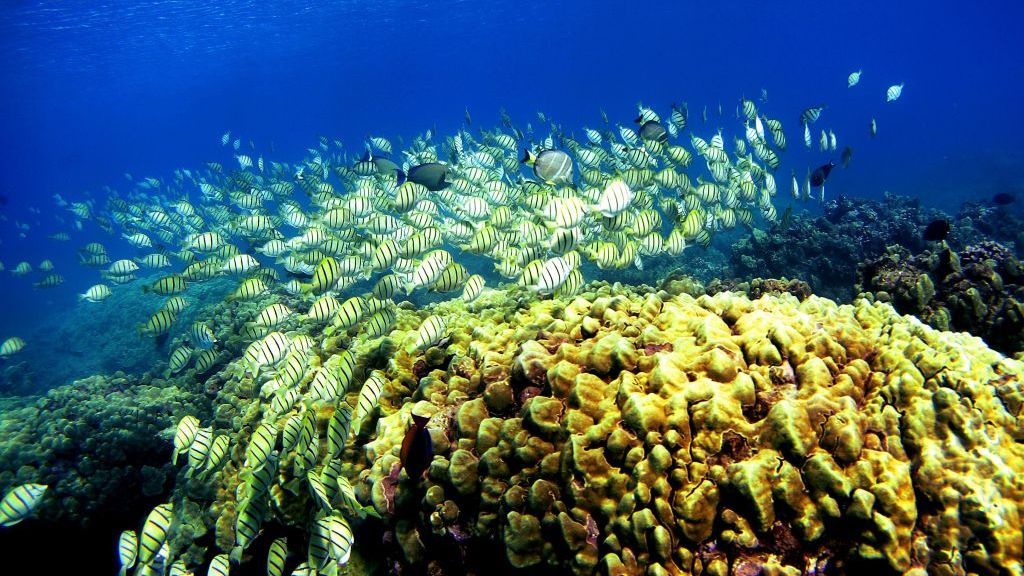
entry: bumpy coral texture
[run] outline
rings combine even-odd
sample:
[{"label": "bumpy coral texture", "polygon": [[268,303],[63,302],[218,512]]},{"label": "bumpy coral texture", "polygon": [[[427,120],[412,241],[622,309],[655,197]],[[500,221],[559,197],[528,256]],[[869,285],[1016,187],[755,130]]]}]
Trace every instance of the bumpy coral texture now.
[{"label": "bumpy coral texture", "polygon": [[193,389],[175,386],[175,382],[145,376],[137,378],[120,373],[104,376],[94,376],[54,389],[33,404],[4,413],[0,426],[0,490],[28,481],[49,485],[48,496],[38,508],[37,517],[55,526],[66,524],[89,527],[104,526],[115,518],[127,523],[154,501],[166,494],[177,471],[169,463],[170,437],[163,433],[186,413],[202,414],[206,400]]},{"label": "bumpy coral texture", "polygon": [[900,312],[917,316],[934,327],[944,330],[967,331],[982,338],[994,348],[1011,355],[1024,352],[1024,267],[1007,248],[993,242],[983,242],[955,252],[947,247],[915,256],[900,248],[892,248],[883,256],[860,267],[861,281],[860,289],[872,292],[878,299],[891,302]]},{"label": "bumpy coral texture", "polygon": [[[389,386],[385,389],[375,436],[363,449],[357,494],[372,501],[384,518],[385,555],[392,566],[425,566],[438,574],[484,567],[622,574],[792,574],[827,569],[845,573],[1016,573],[1023,570],[1020,507],[1024,504],[1021,366],[967,335],[938,332],[912,318],[899,316],[889,305],[863,300],[843,307],[819,297],[767,296],[754,300],[729,292],[697,298],[664,292],[641,294],[605,286],[568,302],[533,302],[500,293],[466,313],[459,304],[445,304],[432,311],[447,316],[453,343],[412,359],[400,352],[388,363]],[[412,410],[429,416],[436,455],[424,481],[392,480],[400,445]],[[397,341],[413,336],[402,329],[391,336]]]}]

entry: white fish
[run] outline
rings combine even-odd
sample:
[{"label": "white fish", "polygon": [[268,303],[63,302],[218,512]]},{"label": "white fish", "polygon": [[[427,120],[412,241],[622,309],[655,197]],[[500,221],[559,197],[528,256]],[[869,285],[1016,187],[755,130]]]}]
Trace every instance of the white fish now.
[{"label": "white fish", "polygon": [[540,293],[550,293],[555,291],[565,282],[574,267],[563,257],[555,257],[546,261],[543,265],[538,276],[536,283],[530,288]]},{"label": "white fish", "polygon": [[437,315],[432,315],[424,320],[418,330],[416,340],[407,350],[410,355],[417,351],[424,350],[436,345],[444,338],[447,328],[447,320]]},{"label": "white fish", "polygon": [[626,183],[621,180],[617,179],[609,183],[605,188],[600,200],[594,208],[605,217],[611,218],[625,211],[633,201],[634,193]]},{"label": "white fish", "polygon": [[887,102],[891,102],[896,100],[900,98],[904,86],[903,82],[899,84],[890,86],[886,92]]},{"label": "white fish", "polygon": [[857,71],[850,73],[848,77],[848,88],[854,86],[858,84],[861,78],[862,70],[857,70]]},{"label": "white fish", "polygon": [[804,125],[804,141],[805,145],[808,149],[811,148],[811,135],[808,124],[806,122]]}]

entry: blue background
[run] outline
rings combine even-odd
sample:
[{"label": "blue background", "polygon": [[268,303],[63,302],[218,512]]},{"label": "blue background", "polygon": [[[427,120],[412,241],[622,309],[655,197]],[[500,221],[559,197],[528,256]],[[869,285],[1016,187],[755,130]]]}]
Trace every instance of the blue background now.
[{"label": "blue background", "polygon": [[[175,168],[199,168],[208,160],[232,163],[231,150],[220,147],[220,135],[227,129],[270,159],[297,161],[321,134],[340,139],[353,151],[368,134],[409,137],[430,127],[446,135],[460,128],[467,107],[477,127],[495,126],[502,106],[522,125],[541,110],[570,130],[599,123],[599,109],[627,125],[641,101],[667,114],[669,103],[688,101],[695,133],[707,138],[719,127],[736,129],[735,108],[741,95],[757,100],[763,87],[769,95],[761,111],[783,120],[790,146],[779,173],[783,191],[791,169],[800,174],[827,156],[802,150],[799,110],[823,102],[829,107],[814,128],[830,128],[856,151],[851,169],[836,173],[828,192],[877,197],[888,189],[952,209],[964,199],[986,197],[1020,182],[1024,120],[1020,102],[1024,80],[1019,24],[1023,10],[1008,2],[513,2],[195,2],[5,2],[0,8],[0,191],[9,201],[0,208],[0,259],[10,270],[19,260],[52,259],[68,282],[57,290],[33,291],[28,280],[0,273],[0,338],[29,331],[46,314],[58,314],[99,277],[75,263],[74,250],[93,239],[106,243],[112,260],[136,253],[88,225],[67,244],[44,239],[50,233],[69,229],[71,220],[50,199],[56,192],[71,200],[104,197],[103,186],[126,189],[123,175],[167,177]],[[903,81],[907,85],[899,102],[885,103],[885,87]],[[847,73],[863,67],[861,85],[847,89]],[[867,138],[869,118],[878,118],[878,138]],[[712,112],[707,126],[698,123],[704,105]],[[30,226],[21,239],[15,221]],[[724,118],[714,113],[721,102]]]}]

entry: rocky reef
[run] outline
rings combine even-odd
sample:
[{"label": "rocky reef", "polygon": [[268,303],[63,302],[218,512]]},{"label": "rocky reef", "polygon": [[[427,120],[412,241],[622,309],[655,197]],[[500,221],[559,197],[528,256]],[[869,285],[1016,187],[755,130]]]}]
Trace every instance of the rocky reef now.
[{"label": "rocky reef", "polygon": [[982,240],[994,241],[1005,246],[1018,256],[1024,254],[1024,215],[1018,203],[1008,206],[1000,206],[987,201],[964,202],[953,220],[951,232],[951,242],[956,247],[963,247]]},{"label": "rocky reef", "polygon": [[966,331],[982,338],[992,347],[1010,355],[1024,353],[1024,267],[1008,248],[992,242],[983,242],[956,252],[947,246],[914,256],[901,247],[892,247],[883,256],[860,265],[860,289],[872,293],[880,301],[891,302],[900,313],[912,314],[941,330]]},{"label": "rocky reef", "polygon": [[882,255],[889,245],[901,245],[915,253],[926,247],[920,233],[930,221],[944,216],[941,212],[921,207],[917,199],[887,194],[882,202],[840,196],[826,202],[822,216],[814,217],[805,212],[794,213],[787,223],[780,223],[767,230],[755,230],[732,246],[732,273],[726,277],[749,279],[755,277],[796,278],[806,281],[817,295],[849,302],[855,294],[857,263]]}]

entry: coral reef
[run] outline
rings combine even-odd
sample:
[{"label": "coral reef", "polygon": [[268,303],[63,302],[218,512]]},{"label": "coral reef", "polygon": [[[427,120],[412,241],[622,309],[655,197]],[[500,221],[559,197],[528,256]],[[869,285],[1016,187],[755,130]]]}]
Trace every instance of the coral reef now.
[{"label": "coral reef", "polygon": [[1024,266],[1007,248],[992,242],[983,242],[956,252],[947,247],[913,256],[905,249],[893,247],[882,256],[861,265],[859,289],[873,293],[877,300],[891,302],[900,313],[912,314],[940,330],[966,331],[982,338],[992,347],[1010,355],[1024,353]]},{"label": "coral reef", "polygon": [[728,291],[745,293],[750,299],[757,299],[766,294],[781,294],[788,293],[793,295],[802,301],[809,297],[812,293],[810,286],[805,282],[801,280],[754,278],[746,282],[735,280],[715,280],[706,287],[706,294],[711,295]]},{"label": "coral reef", "polygon": [[954,246],[961,247],[983,240],[993,241],[1004,245],[1019,257],[1024,253],[1024,218],[1019,202],[1009,206],[998,206],[987,200],[978,202],[967,202],[962,205],[953,221],[951,233],[951,242]]},{"label": "coral reef", "polygon": [[171,438],[166,433],[183,413],[207,413],[209,400],[195,389],[177,386],[172,382],[146,377],[136,379],[121,372],[106,376],[94,376],[52,390],[34,403],[4,411],[0,426],[0,491],[29,480],[50,485],[50,491],[37,510],[39,519],[53,525],[92,526],[110,521],[111,517],[130,518],[155,498],[165,496],[177,471],[167,461]]},{"label": "coral reef", "polygon": [[[707,296],[699,284],[676,273],[660,289],[593,283],[572,300],[539,300],[527,290],[487,290],[471,305],[455,299],[421,309],[401,304],[391,333],[374,339],[358,328],[346,333],[303,322],[287,330],[292,343],[308,342],[308,366],[293,386],[267,391],[282,372],[260,375],[241,357],[204,376],[190,370],[173,380],[98,377],[55,390],[32,406],[17,408],[0,429],[0,486],[49,480],[55,497],[39,506],[43,521],[88,517],[118,505],[173,503],[174,519],[167,537],[171,558],[196,568],[222,553],[249,567],[262,567],[270,542],[287,536],[288,566],[317,558],[325,546],[317,527],[344,517],[356,536],[347,565],[352,573],[430,573],[723,574],[828,572],[843,573],[1012,573],[1021,570],[1024,448],[1022,366],[969,335],[937,331],[881,302],[862,299],[845,306],[807,293],[801,282],[761,280],[735,286],[758,299],[717,284]],[[228,437],[222,458],[189,447],[168,495],[172,427],[187,412],[215,437]],[[410,477],[402,467],[402,447],[414,413],[425,418],[433,455],[422,478]],[[218,343],[239,357],[245,340],[229,335],[272,299],[220,307]],[[334,365],[351,357],[351,376],[334,399],[311,401],[320,368]],[[424,351],[410,346],[428,315],[445,319],[446,335]],[[338,435],[333,422],[352,407],[352,435]],[[118,527],[138,530],[144,512]],[[366,394],[371,382],[380,383],[379,394]]]},{"label": "coral reef", "polygon": [[789,277],[806,281],[817,295],[849,302],[855,294],[856,268],[859,262],[880,256],[888,246],[898,244],[916,253],[926,247],[920,233],[930,221],[944,216],[941,212],[922,208],[916,199],[887,194],[882,202],[844,197],[837,197],[825,203],[823,216],[811,217],[805,212],[793,214],[787,225],[779,224],[768,230],[755,230],[732,246],[732,273],[720,276],[747,279],[758,277]]},{"label": "coral reef", "polygon": [[[310,335],[321,343],[310,362],[322,366],[347,348],[364,376],[374,371],[384,384],[376,404],[344,450],[331,456],[328,423],[343,404],[300,404],[284,412],[273,412],[234,362],[223,369],[212,428],[233,438],[228,460],[214,478],[179,479],[174,498],[180,528],[171,540],[172,554],[191,565],[239,547],[238,519],[259,469],[246,466],[256,428],[310,419],[315,450],[307,457],[283,446],[275,458],[261,540],[290,534],[289,547],[300,556],[321,506],[342,506],[358,537],[351,558],[363,570],[457,574],[487,570],[630,574],[800,573],[807,570],[902,572],[1012,572],[1022,569],[1019,508],[1024,502],[1020,412],[1024,404],[1021,363],[1003,357],[969,335],[939,332],[876,301],[841,306],[822,298],[769,293],[756,300],[727,290],[708,297],[596,283],[573,301],[537,301],[527,292],[488,291],[476,303],[446,302],[420,312],[400,307],[395,331],[383,338]],[[427,417],[434,456],[422,480],[401,471],[401,448],[413,413]],[[317,462],[312,478],[334,468],[353,485],[358,506],[329,490],[318,506],[317,489],[306,487],[302,457]],[[439,346],[411,355],[404,351],[428,313],[447,319],[448,335]],[[351,386],[344,401],[355,407],[360,388]],[[263,562],[250,550],[240,560]]]},{"label": "coral reef", "polygon": [[[389,526],[392,562],[454,573],[495,563],[494,557],[472,559],[473,550],[498,548],[510,567],[624,574],[804,572],[828,569],[849,573],[869,568],[884,573],[950,569],[992,573],[1021,570],[1020,506],[1024,495],[1017,473],[1024,465],[1020,423],[1022,367],[969,336],[937,332],[885,305],[864,300],[845,307],[817,297],[765,296],[755,301],[729,292],[697,298],[599,288],[569,302],[546,302],[504,310],[482,306],[477,317],[449,311],[454,341],[416,383],[411,359],[399,355],[393,363],[375,438],[364,447],[369,468],[360,473],[357,493],[369,496]],[[403,479],[391,496],[386,488],[411,411],[432,417],[436,456],[423,483]]]}]

